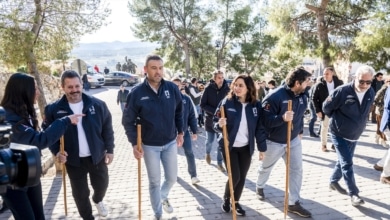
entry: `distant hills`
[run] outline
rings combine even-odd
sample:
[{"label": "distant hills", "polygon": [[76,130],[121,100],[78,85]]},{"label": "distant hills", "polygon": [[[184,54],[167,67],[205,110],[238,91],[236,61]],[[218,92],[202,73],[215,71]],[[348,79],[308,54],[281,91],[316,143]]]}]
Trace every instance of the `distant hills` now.
[{"label": "distant hills", "polygon": [[106,66],[111,70],[115,70],[115,66],[119,61],[122,65],[125,61],[125,56],[133,61],[139,68],[143,66],[146,55],[153,53],[159,45],[155,43],[135,41],[129,42],[125,42],[115,41],[113,42],[91,43],[81,43],[71,51],[71,57],[75,59],[78,58],[83,60],[87,63],[91,65],[97,64],[101,70]]}]

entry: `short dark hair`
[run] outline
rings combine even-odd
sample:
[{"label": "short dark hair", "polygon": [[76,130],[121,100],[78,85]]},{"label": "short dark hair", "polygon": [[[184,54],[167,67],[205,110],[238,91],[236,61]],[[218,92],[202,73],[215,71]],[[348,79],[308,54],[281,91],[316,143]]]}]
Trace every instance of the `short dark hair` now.
[{"label": "short dark hair", "polygon": [[383,76],[384,74],[381,72],[379,72],[375,74],[375,77]]},{"label": "short dark hair", "polygon": [[195,83],[197,80],[198,82],[197,78],[193,77],[191,80],[191,83]]},{"label": "short dark hair", "polygon": [[61,86],[64,86],[65,82],[65,79],[68,78],[78,78],[80,81],[81,83],[81,79],[80,76],[76,71],[72,70],[68,70],[64,71],[61,75]]},{"label": "short dark hair", "polygon": [[294,87],[296,81],[298,81],[300,84],[307,80],[307,78],[311,76],[311,74],[303,68],[296,68],[296,69],[290,72],[287,76],[285,82],[287,86],[291,88]]},{"label": "short dark hair", "polygon": [[154,54],[150,54],[152,55],[149,55],[146,57],[145,66],[147,66],[149,61],[153,60],[162,61],[164,60],[159,56]]},{"label": "short dark hair", "polygon": [[270,82],[269,80],[267,84],[270,84],[274,86],[275,88],[276,86],[276,81],[274,80],[270,80]]}]

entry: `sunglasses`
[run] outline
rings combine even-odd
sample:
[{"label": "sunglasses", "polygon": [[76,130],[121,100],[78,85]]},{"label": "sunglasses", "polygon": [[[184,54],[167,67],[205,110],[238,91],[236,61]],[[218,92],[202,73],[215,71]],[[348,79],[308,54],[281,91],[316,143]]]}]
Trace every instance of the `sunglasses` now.
[{"label": "sunglasses", "polygon": [[361,85],[366,84],[367,85],[371,85],[372,81],[370,80],[364,81],[366,80],[359,80],[359,84]]}]

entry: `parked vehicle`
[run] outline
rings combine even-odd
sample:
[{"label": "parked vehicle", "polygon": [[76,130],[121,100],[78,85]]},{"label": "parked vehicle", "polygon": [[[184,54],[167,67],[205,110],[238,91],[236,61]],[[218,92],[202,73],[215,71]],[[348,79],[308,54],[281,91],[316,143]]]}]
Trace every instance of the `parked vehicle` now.
[{"label": "parked vehicle", "polygon": [[87,66],[87,73],[88,81],[90,84],[91,88],[97,88],[102,86],[105,85],[105,79],[103,75],[99,73],[98,73],[94,70],[92,66]]},{"label": "parked vehicle", "polygon": [[77,71],[80,75],[82,78],[83,74],[87,73],[87,78],[90,85],[90,88],[97,88],[103,86],[105,83],[105,79],[103,75],[98,73],[94,70],[93,66],[89,65],[84,61],[80,59],[75,59],[71,64],[71,69]]},{"label": "parked vehicle", "polygon": [[114,71],[104,75],[106,85],[110,84],[115,85],[122,85],[126,86],[130,85],[131,86],[136,84],[139,82],[139,78],[138,75],[126,72],[120,71]]}]

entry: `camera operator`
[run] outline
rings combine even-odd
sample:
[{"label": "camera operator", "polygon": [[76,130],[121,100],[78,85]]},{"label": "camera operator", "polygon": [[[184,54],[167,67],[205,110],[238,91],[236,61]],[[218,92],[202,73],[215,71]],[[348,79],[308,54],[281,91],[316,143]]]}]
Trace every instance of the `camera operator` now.
[{"label": "camera operator", "polygon": [[[37,116],[35,110],[34,105],[40,93],[33,77],[23,73],[15,73],[10,78],[6,86],[4,96],[0,104],[6,110],[6,120],[12,127],[12,131],[11,142],[16,143],[35,146],[39,149],[45,148],[55,143],[63,135],[70,124],[77,124],[82,114],[76,114],[64,117],[57,120],[48,128],[43,132],[39,131]],[[8,185],[7,191],[3,196],[4,201],[13,214],[15,220],[40,220],[45,219],[43,207],[41,183],[39,181],[38,185],[21,188],[16,188]],[[39,172],[37,175],[41,175]]]}]

